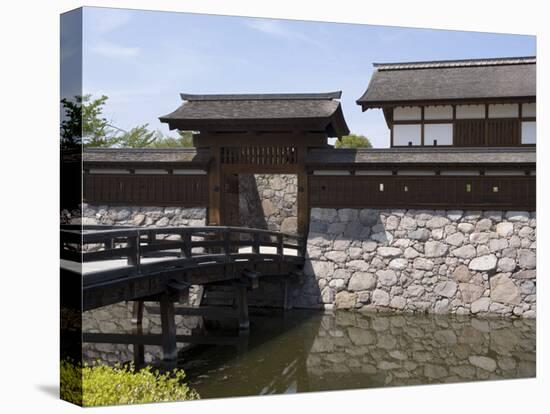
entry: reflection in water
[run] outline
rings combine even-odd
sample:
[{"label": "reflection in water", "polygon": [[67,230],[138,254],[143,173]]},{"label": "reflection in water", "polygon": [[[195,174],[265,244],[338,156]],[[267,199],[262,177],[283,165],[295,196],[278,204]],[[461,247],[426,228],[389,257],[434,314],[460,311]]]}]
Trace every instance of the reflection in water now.
[{"label": "reflection in water", "polygon": [[535,321],[442,316],[363,314],[342,311],[333,315],[310,311],[293,310],[285,313],[251,316],[251,335],[223,345],[200,345],[181,352],[178,365],[184,368],[191,386],[195,387],[202,398],[273,394],[419,384],[445,383],[480,380],[535,377]]},{"label": "reflection in water", "polygon": [[202,398],[361,388],[415,384],[445,383],[478,380],[534,377],[535,373],[535,321],[422,316],[414,315],[367,315],[345,312],[329,315],[309,312],[293,311],[283,316],[259,316],[255,318],[247,352],[239,355],[236,350],[228,347],[197,348],[182,357],[182,366],[186,369],[190,381],[198,390]]}]

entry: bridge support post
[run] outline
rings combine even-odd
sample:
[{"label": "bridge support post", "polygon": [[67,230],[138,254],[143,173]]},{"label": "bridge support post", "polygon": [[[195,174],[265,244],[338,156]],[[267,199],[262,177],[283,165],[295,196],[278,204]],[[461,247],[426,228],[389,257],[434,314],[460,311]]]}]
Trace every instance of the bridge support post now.
[{"label": "bridge support post", "polygon": [[166,361],[175,361],[177,356],[176,328],[175,321],[175,309],[174,302],[166,295],[161,298],[160,304],[162,339],[163,359]]},{"label": "bridge support post", "polygon": [[[134,366],[139,369],[145,365],[144,359],[145,351],[144,345],[139,343],[135,343],[132,345],[133,349]],[[132,329],[132,334],[138,337],[143,335],[143,330],[142,325],[140,320],[140,323]]]},{"label": "bridge support post", "polygon": [[292,302],[290,281],[288,276],[285,276],[283,280],[283,288],[284,292],[283,301],[283,310],[288,310],[292,309]]},{"label": "bridge support post", "polygon": [[132,320],[131,318],[132,323],[136,324],[139,326],[143,325],[142,324],[143,318],[144,305],[144,301],[134,301],[133,303]]},{"label": "bridge support post", "polygon": [[247,289],[246,285],[242,283],[238,283],[235,287],[236,289],[237,303],[238,311],[239,331],[244,333],[249,331],[250,326],[249,317],[248,306]]}]

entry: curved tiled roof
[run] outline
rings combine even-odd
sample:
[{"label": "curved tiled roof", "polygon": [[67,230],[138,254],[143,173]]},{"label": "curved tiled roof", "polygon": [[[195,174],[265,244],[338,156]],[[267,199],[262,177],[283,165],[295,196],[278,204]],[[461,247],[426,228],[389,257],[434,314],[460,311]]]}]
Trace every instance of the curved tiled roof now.
[{"label": "curved tiled roof", "polygon": [[141,148],[85,148],[82,152],[82,159],[84,163],[90,164],[94,163],[101,164],[148,163],[205,165],[210,161],[211,155],[210,150],[198,150],[195,148],[175,148],[163,149]]},{"label": "curved tiled roof", "polygon": [[191,130],[198,130],[212,128],[245,129],[251,125],[268,130],[286,125],[306,129],[326,130],[329,135],[334,136],[347,135],[349,131],[344,119],[340,103],[337,99],[341,97],[341,92],[329,93],[291,94],[263,94],[201,95],[181,94],[184,103],[172,113],[158,118],[163,122],[168,123],[170,129]]},{"label": "curved tiled roof", "polygon": [[519,57],[514,58],[480,59],[470,60],[415,62],[375,64],[376,70],[373,74],[366,92],[356,101],[363,109],[410,102],[433,101],[440,101],[513,98],[536,97],[536,57]]}]

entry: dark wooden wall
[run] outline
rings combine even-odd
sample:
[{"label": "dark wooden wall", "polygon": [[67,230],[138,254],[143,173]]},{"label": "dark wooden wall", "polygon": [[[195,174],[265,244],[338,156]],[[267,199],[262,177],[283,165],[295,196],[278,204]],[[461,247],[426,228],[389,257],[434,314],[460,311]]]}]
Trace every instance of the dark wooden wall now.
[{"label": "dark wooden wall", "polygon": [[317,176],[313,175],[309,177],[310,207],[347,208],[432,208],[451,209],[455,208],[466,209],[517,209],[536,210],[536,176],[470,176],[428,176]]},{"label": "dark wooden wall", "polygon": [[118,205],[163,206],[172,206],[191,207],[208,205],[208,177],[204,175],[171,175],[95,174],[84,174],[84,192],[83,197],[85,202]]},{"label": "dark wooden wall", "polygon": [[501,147],[521,145],[521,121],[518,119],[476,119],[474,120],[456,120],[454,124],[453,138],[455,146],[464,146],[468,147],[477,146],[494,146]]}]

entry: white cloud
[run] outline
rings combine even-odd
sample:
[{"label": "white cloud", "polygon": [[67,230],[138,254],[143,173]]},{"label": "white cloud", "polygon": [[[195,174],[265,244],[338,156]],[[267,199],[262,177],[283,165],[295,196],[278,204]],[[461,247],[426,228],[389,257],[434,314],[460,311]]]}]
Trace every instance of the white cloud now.
[{"label": "white cloud", "polygon": [[133,57],[137,56],[140,52],[139,47],[130,47],[118,45],[110,42],[103,41],[95,45],[92,49],[93,52],[102,56],[112,58],[124,58]]},{"label": "white cloud", "polygon": [[245,22],[247,26],[253,29],[270,35],[288,39],[291,40],[297,40],[316,45],[321,47],[321,43],[301,32],[293,30],[286,24],[280,21],[267,19],[252,19]]}]

